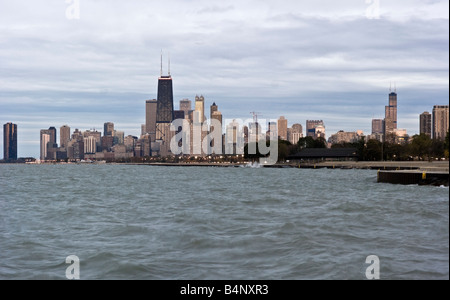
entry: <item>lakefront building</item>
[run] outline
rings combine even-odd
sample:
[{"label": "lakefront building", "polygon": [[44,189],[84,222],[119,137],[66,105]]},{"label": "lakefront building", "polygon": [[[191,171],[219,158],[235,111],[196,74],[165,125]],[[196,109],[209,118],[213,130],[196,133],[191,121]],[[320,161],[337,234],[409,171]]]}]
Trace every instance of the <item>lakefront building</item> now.
[{"label": "lakefront building", "polygon": [[17,160],[17,124],[10,123],[6,123],[3,127],[4,131],[3,132],[4,144],[3,142],[4,150],[4,159],[5,161],[12,160]]},{"label": "lakefront building", "polygon": [[449,130],[449,105],[436,105],[433,109],[433,138],[436,139],[440,140],[444,140]]}]

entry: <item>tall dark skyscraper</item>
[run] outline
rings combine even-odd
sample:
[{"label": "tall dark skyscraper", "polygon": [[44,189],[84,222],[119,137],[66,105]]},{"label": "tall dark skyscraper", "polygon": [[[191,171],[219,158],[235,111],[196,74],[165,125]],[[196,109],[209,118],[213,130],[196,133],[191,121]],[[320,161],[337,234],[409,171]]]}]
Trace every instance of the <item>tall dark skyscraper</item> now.
[{"label": "tall dark skyscraper", "polygon": [[157,114],[156,123],[171,123],[173,120],[173,113],[174,109],[173,98],[173,83],[172,78],[170,74],[170,64],[169,67],[169,71],[167,76],[163,76],[162,63],[162,57],[161,60],[161,74],[158,81],[157,109]]},{"label": "tall dark skyscraper", "polygon": [[397,116],[397,96],[396,89],[395,91],[390,93],[389,96],[389,105],[385,107],[385,134],[393,133],[398,127]]},{"label": "tall dark skyscraper", "polygon": [[172,78],[170,74],[170,59],[169,61],[168,76],[163,75],[162,64],[162,55],[161,57],[161,74],[158,81],[157,109],[156,112],[156,139],[160,144],[160,156],[166,156],[170,154],[170,141],[173,135],[173,134],[170,130],[170,126],[174,118],[173,90],[173,85]]},{"label": "tall dark skyscraper", "polygon": [[3,135],[4,139],[4,159],[7,160],[17,160],[17,125],[12,123],[7,123],[3,125],[4,131]]}]

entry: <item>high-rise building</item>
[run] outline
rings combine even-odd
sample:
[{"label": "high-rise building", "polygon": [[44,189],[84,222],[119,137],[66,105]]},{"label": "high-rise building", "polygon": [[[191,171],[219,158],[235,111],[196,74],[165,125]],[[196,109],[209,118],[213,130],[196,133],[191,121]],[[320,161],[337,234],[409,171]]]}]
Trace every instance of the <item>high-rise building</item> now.
[{"label": "high-rise building", "polygon": [[17,160],[17,124],[10,123],[6,123],[3,127],[4,131],[3,134],[4,142],[3,147],[4,145],[4,160]]},{"label": "high-rise building", "polygon": [[96,153],[97,145],[95,136],[91,135],[88,135],[84,137],[84,153],[87,154],[94,154]]},{"label": "high-rise building", "polygon": [[203,123],[205,122],[205,113],[204,115],[205,100],[203,96],[198,96],[198,94],[195,98],[195,104],[194,119],[196,122]]},{"label": "high-rise building", "polygon": [[431,139],[432,135],[432,116],[429,112],[425,112],[420,115],[420,134],[425,134],[429,136]]},{"label": "high-rise building", "polygon": [[278,123],[278,135],[281,140],[283,140],[287,141],[288,139],[288,120],[283,116],[279,118]]},{"label": "high-rise building", "polygon": [[292,144],[297,144],[300,139],[303,138],[303,128],[301,124],[294,124],[291,129],[290,132],[288,139]]},{"label": "high-rise building", "polygon": [[[85,153],[96,153],[98,148],[99,151],[101,151],[101,132],[99,132],[95,130],[88,130],[83,132],[83,136],[84,140],[83,139],[84,145]],[[92,145],[92,139],[89,139],[88,143],[85,138],[90,138],[88,137],[93,137],[95,148]],[[113,135],[105,135],[108,136],[113,136],[114,130],[112,134]],[[90,152],[86,152],[87,149]],[[89,143],[88,144],[88,145],[85,144]]]},{"label": "high-rise building", "polygon": [[215,102],[211,105],[210,110],[210,116],[211,116],[214,114],[212,113],[218,111],[218,107]]},{"label": "high-rise building", "polygon": [[436,105],[433,109],[433,138],[436,139],[444,140],[449,130],[449,105]]},{"label": "high-rise building", "polygon": [[390,133],[394,133],[394,131],[398,128],[397,115],[397,95],[396,90],[395,92],[391,92],[389,95],[389,105],[385,107],[385,127],[384,132],[387,136]]},{"label": "high-rise building", "polygon": [[[170,129],[170,125],[174,119],[173,90],[173,82],[172,78],[170,74],[170,63],[169,68],[168,75],[163,75],[162,64],[162,55],[161,57],[161,73],[158,82],[157,108],[156,117],[156,139],[160,146],[160,156],[166,156],[171,154],[170,147],[170,142],[174,134]],[[138,145],[135,146],[138,148]],[[142,143],[141,148],[142,150]]]},{"label": "high-rise building", "polygon": [[60,147],[63,148],[67,148],[67,146],[70,140],[70,128],[68,125],[64,125],[60,127]]},{"label": "high-rise building", "polygon": [[190,100],[188,99],[182,99],[184,100],[180,100],[180,110],[184,111],[186,117],[187,116],[188,116],[190,111],[192,110],[192,104]]},{"label": "high-rise building", "polygon": [[114,123],[110,122],[106,122],[108,123],[104,123],[104,136],[113,136],[114,130]]},{"label": "high-rise building", "polygon": [[160,78],[159,76],[158,84],[157,107],[157,115],[156,120],[157,124],[160,123],[171,123],[173,120],[173,113],[174,109],[173,100],[173,81],[169,71],[169,76],[162,76],[162,69]]},{"label": "high-rise building", "polygon": [[[318,138],[317,133],[319,132],[323,132],[323,137],[325,134],[325,129],[323,120],[307,120],[306,123],[306,128],[307,136],[309,137],[313,137],[314,139]],[[319,127],[319,128],[317,131],[316,128]]]},{"label": "high-rise building", "polygon": [[382,119],[373,119],[372,122],[372,134],[382,134],[384,133],[384,129],[385,125],[384,124],[384,120]]},{"label": "high-rise building", "polygon": [[[220,139],[222,139],[222,130],[223,118],[222,114],[218,109],[218,105],[217,107],[216,103],[213,103],[212,107],[211,105],[211,113],[210,117],[211,121],[213,120],[217,120],[220,124],[220,126],[217,126],[211,125],[210,131],[218,134],[215,136],[220,136]],[[211,146],[214,147],[216,142],[214,139],[211,143]]]},{"label": "high-rise building", "polygon": [[53,148],[56,143],[56,137],[57,133],[55,127],[51,127],[48,129],[44,129],[40,131],[40,159],[45,161],[48,157],[48,150],[49,148]]},{"label": "high-rise building", "polygon": [[149,134],[153,142],[155,141],[156,137],[156,129],[157,109],[157,100],[155,99],[153,100],[147,100],[146,103],[146,119],[145,132],[142,134]]}]

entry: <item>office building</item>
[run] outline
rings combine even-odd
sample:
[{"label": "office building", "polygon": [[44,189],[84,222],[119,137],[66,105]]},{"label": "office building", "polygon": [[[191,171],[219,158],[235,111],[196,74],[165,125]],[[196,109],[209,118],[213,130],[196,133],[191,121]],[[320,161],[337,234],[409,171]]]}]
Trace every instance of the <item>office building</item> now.
[{"label": "office building", "polygon": [[424,134],[429,136],[431,139],[432,135],[432,116],[429,112],[425,112],[420,115],[420,134]]},{"label": "office building", "polygon": [[113,136],[114,130],[114,123],[110,122],[106,122],[108,123],[104,123],[104,134],[102,135],[107,136]]},{"label": "office building", "polygon": [[3,134],[4,144],[3,142],[4,150],[4,160],[8,161],[9,160],[17,160],[17,144],[18,146],[17,139],[17,124],[14,124],[9,122],[9,123],[4,124],[3,129],[4,129]]},{"label": "office building", "polygon": [[288,139],[288,120],[286,120],[284,116],[283,116],[279,118],[278,123],[278,133],[279,139],[287,141]]},{"label": "office building", "polygon": [[288,139],[291,144],[297,144],[300,139],[303,138],[303,126],[300,124],[295,124],[289,129]]},{"label": "office building", "polygon": [[64,125],[60,127],[60,147],[66,149],[68,144],[70,140],[70,128],[68,125]]},{"label": "office building", "polygon": [[382,119],[373,119],[372,122],[372,134],[382,134],[384,133],[384,129],[385,125],[384,124],[384,120]]},{"label": "office building", "polygon": [[45,161],[48,157],[48,149],[49,149],[53,148],[56,143],[56,137],[57,133],[55,127],[51,127],[48,129],[42,129],[40,132],[40,159]]},{"label": "office building", "polygon": [[433,138],[435,139],[444,140],[449,130],[449,106],[447,105],[436,105],[433,109]]},{"label": "office building", "polygon": [[147,100],[146,103],[146,117],[145,132],[143,132],[143,136],[145,134],[149,134],[152,139],[152,141],[155,141],[156,137],[156,129],[157,109],[157,100],[155,99],[153,100]]},{"label": "office building", "polygon": [[[214,132],[215,136],[219,137],[220,135],[220,141],[217,141],[221,146],[222,138],[222,134],[223,128],[222,130],[223,118],[222,114],[218,109],[218,107],[215,102],[214,102],[210,110],[210,118],[212,123],[212,120],[216,120],[220,125],[221,126],[214,126],[211,122],[210,132]],[[214,148],[216,144],[216,140],[212,140],[210,145]],[[219,150],[222,151],[222,149]]]},{"label": "office building", "polygon": [[205,100],[203,96],[198,96],[198,94],[195,98],[195,105],[194,118],[194,122],[203,123],[205,122],[205,109],[204,111],[205,104]]},{"label": "office building", "polygon": [[398,128],[397,115],[397,95],[396,90],[395,92],[391,92],[389,95],[389,105],[385,107],[385,125],[384,134],[387,135],[391,133],[394,133],[397,128]]},{"label": "office building", "polygon": [[180,110],[184,111],[186,117],[187,116],[188,116],[190,111],[192,110],[192,102],[188,99],[182,99],[184,100],[180,100]]},{"label": "office building", "polygon": [[360,132],[349,132],[339,131],[338,133],[334,134],[329,138],[328,142],[334,145],[335,144],[353,143],[357,143],[362,135],[362,133]]},{"label": "office building", "polygon": [[317,138],[316,130],[317,127],[319,127],[319,129],[317,131],[318,132],[325,129],[323,120],[307,120],[306,123],[306,131],[307,137],[312,137],[315,139]]}]

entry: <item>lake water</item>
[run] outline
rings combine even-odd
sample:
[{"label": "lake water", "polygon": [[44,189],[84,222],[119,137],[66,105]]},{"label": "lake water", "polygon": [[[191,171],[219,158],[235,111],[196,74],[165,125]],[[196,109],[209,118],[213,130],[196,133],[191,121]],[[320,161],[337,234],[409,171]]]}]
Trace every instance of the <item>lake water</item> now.
[{"label": "lake water", "polygon": [[444,187],[406,186],[376,183],[377,171],[359,170],[169,167],[115,165],[0,165],[0,279],[66,279],[66,257],[73,254],[80,258],[80,279],[222,279],[226,280],[237,279],[366,279],[367,257],[374,254],[380,258],[380,279],[449,279],[449,189]]}]

